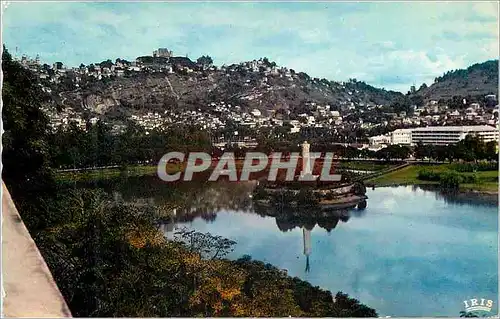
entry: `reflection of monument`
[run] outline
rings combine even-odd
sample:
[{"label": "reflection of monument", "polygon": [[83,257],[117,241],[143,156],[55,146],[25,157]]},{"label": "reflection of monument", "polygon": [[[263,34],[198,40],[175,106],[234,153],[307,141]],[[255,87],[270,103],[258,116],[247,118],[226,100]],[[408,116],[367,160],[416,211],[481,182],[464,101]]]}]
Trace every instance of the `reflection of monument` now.
[{"label": "reflection of monument", "polygon": [[171,216],[169,221],[166,223],[160,225],[160,229],[163,231],[164,235],[166,238],[171,240],[174,239],[175,229],[175,218],[177,214],[177,210],[178,209],[174,208]]},{"label": "reflection of monument", "polygon": [[306,229],[308,228],[303,227],[303,238],[304,254],[306,257],[306,266],[305,271],[308,272],[310,271],[309,257],[311,253],[312,249],[311,244],[311,230]]}]

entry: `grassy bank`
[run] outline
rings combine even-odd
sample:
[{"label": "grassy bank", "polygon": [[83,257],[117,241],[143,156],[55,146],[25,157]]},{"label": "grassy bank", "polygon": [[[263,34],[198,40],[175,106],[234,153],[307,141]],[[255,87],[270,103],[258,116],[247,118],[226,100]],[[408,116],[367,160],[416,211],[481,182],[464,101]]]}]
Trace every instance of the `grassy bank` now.
[{"label": "grassy bank", "polygon": [[[157,165],[151,165],[149,166],[133,166],[127,167],[123,169],[115,168],[111,168],[92,170],[83,171],[61,172],[56,172],[56,179],[59,181],[89,181],[103,179],[112,179],[121,176],[138,176],[153,175],[157,174]],[[171,174],[180,171],[182,168],[180,164],[172,164],[168,163],[166,169],[167,173]]]},{"label": "grassy bank", "polygon": [[[419,172],[424,168],[436,172],[452,171],[452,166],[449,164],[442,164],[440,165],[412,165],[366,181],[366,183],[378,186],[407,185],[439,184],[439,182],[433,181],[427,181],[418,179]],[[461,173],[459,174],[466,175],[476,174],[479,182],[472,184],[460,184],[460,190],[467,191],[498,192],[498,171],[481,171],[473,173]]]},{"label": "grassy bank", "polygon": [[[157,165],[151,165],[147,166],[141,165],[129,166],[125,168],[110,168],[90,170],[57,172],[56,175],[57,180],[69,181],[84,181],[100,179],[110,179],[122,176],[134,176],[153,175],[157,174]],[[338,167],[336,168],[373,171],[380,171],[395,166],[394,164],[380,163],[359,161],[361,162],[352,161],[347,162],[339,162],[334,164]],[[182,169],[182,164],[177,164],[169,163],[167,166],[167,173],[171,174],[177,172]],[[237,170],[240,170],[243,166],[243,160],[236,160],[235,162]]]},{"label": "grassy bank", "polygon": [[372,171],[378,171],[390,168],[395,166],[395,164],[385,163],[372,162],[360,161],[354,161],[346,162],[344,161],[337,164],[337,167],[340,168],[357,170]]}]

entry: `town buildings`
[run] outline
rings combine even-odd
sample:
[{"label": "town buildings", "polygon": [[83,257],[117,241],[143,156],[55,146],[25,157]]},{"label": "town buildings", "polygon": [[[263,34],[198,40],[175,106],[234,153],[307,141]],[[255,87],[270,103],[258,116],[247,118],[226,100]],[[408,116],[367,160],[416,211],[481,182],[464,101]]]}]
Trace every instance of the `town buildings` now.
[{"label": "town buildings", "polygon": [[411,145],[412,143],[412,129],[398,129],[392,132],[391,132],[390,136],[391,144],[402,145]]},{"label": "town buildings", "polygon": [[447,145],[457,143],[468,135],[474,135],[479,137],[485,142],[489,142],[494,141],[498,142],[499,138],[499,133],[498,128],[486,125],[472,125],[470,126],[436,126],[422,127],[407,129],[398,129],[388,134],[370,137],[369,139],[371,147],[384,146],[389,144],[396,145],[401,145],[412,146],[419,143],[437,145]]},{"label": "town buildings", "polygon": [[469,134],[479,136],[484,142],[497,141],[498,143],[499,135],[498,129],[494,127],[486,125],[477,125],[473,126],[454,126],[432,127],[425,127],[412,129],[411,134],[411,140],[412,144],[420,143],[424,144],[443,145],[454,144],[465,138]]},{"label": "town buildings", "polygon": [[[498,125],[498,108],[496,95],[490,94],[484,97],[488,102],[478,98],[467,102],[460,108],[450,108],[445,102],[431,101],[396,112],[390,106],[358,99],[359,90],[346,88],[346,83],[330,83],[324,79],[311,78],[286,68],[280,67],[264,58],[225,66],[204,68],[185,57],[174,57],[172,52],[163,47],[153,51],[153,56],[142,56],[133,61],[118,59],[74,67],[69,67],[60,62],[49,65],[40,63],[39,58],[31,59],[25,56],[18,60],[25,68],[29,68],[39,77],[42,90],[62,101],[75,102],[73,91],[83,88],[88,91],[92,84],[101,81],[111,88],[113,94],[122,95],[125,103],[135,99],[132,93],[128,95],[120,92],[134,92],[134,87],[132,79],[140,74],[150,76],[158,82],[145,92],[151,95],[153,101],[164,94],[179,100],[178,88],[187,87],[194,83],[211,85],[213,90],[227,79],[243,86],[238,95],[241,104],[234,98],[229,102],[223,92],[187,109],[162,109],[158,104],[154,107],[131,108],[127,117],[112,121],[103,113],[101,103],[65,103],[64,110],[46,109],[52,129],[68,126],[72,121],[84,130],[89,122],[104,121],[119,130],[127,119],[143,127],[148,132],[185,123],[195,123],[204,129],[216,132],[222,131],[229,125],[255,137],[256,132],[267,128],[277,131],[280,137],[290,134],[324,136],[345,144],[369,140],[371,149],[375,150],[390,144],[401,145],[414,145],[418,139],[425,143],[445,144],[454,143],[464,137],[469,132],[453,131],[452,127],[487,127]],[[295,90],[315,90],[316,94],[326,94],[333,85],[339,93],[345,92],[349,96],[333,101],[304,100],[300,106],[290,107],[286,101],[280,105],[271,106],[270,99],[285,93],[295,94]],[[477,133],[488,141],[495,139],[499,136],[487,129]],[[396,129],[385,135],[370,137],[373,131],[387,132],[387,126]],[[123,102],[105,102],[114,108]],[[437,127],[447,132],[432,131],[431,127]],[[409,127],[427,126],[420,129],[409,129]],[[175,78],[178,83],[170,83],[170,79]],[[159,81],[160,76],[164,78],[165,82]]]}]

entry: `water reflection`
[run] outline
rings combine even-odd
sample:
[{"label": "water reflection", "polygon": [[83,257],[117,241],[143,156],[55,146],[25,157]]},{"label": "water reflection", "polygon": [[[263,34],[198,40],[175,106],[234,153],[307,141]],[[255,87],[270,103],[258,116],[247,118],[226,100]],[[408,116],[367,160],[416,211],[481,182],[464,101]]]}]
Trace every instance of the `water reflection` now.
[{"label": "water reflection", "polygon": [[[169,212],[173,212],[162,226],[167,236],[171,235],[177,225],[215,234],[234,240],[237,244],[230,258],[238,258],[245,254],[287,270],[290,275],[299,277],[329,290],[346,292],[378,311],[380,315],[401,316],[457,316],[463,308],[463,299],[478,297],[498,300],[498,208],[496,202],[474,197],[468,199],[462,195],[440,193],[427,187],[399,187],[368,190],[369,203],[365,210],[351,209],[333,211],[325,213],[307,209],[300,211],[271,210],[254,204],[250,196],[253,185],[229,183],[195,183],[170,185],[150,179],[130,179],[119,184],[100,185],[121,194],[116,199],[131,203],[147,203],[166,206]],[[498,310],[495,304],[492,314]]]},{"label": "water reflection", "polygon": [[452,204],[456,204],[463,205],[461,204],[476,205],[487,206],[498,205],[498,194],[489,194],[474,192],[445,191],[441,190],[438,186],[434,185],[422,185],[418,186],[414,186],[414,189],[418,188],[424,190],[432,192],[435,194],[437,200],[443,200],[447,203]]}]

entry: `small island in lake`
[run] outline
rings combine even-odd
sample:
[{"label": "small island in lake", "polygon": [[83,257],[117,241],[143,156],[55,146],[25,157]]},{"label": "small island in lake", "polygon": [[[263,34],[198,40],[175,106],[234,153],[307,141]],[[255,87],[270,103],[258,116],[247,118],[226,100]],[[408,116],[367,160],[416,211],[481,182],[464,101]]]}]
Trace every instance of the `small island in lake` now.
[{"label": "small island in lake", "polygon": [[311,214],[328,211],[334,211],[357,207],[363,210],[366,206],[366,188],[363,182],[354,182],[349,180],[343,176],[339,176],[337,181],[320,181],[315,174],[315,169],[311,167],[309,152],[309,144],[305,141],[302,145],[302,169],[299,175],[292,181],[286,181],[278,176],[275,181],[260,180],[255,188],[252,196],[256,206],[274,208],[278,207],[285,208],[294,208],[293,211],[298,212],[297,208],[311,208],[307,214]]}]

